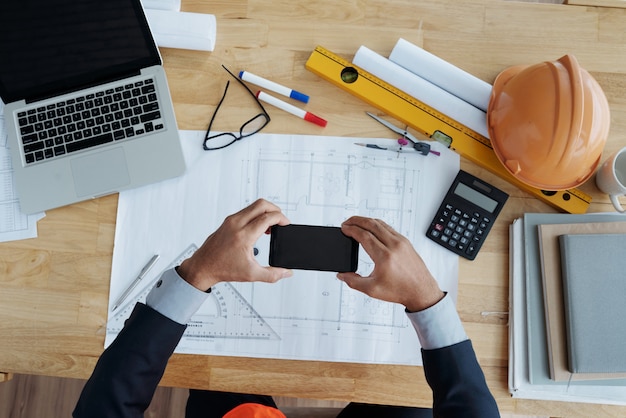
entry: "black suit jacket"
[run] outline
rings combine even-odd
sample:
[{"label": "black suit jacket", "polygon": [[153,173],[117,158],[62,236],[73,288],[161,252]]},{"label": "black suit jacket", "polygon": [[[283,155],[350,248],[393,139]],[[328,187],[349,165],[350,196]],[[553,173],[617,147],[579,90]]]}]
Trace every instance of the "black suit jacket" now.
[{"label": "black suit jacket", "polygon": [[[169,359],[183,334],[186,327],[175,322],[143,304],[137,304],[123,329],[113,343],[104,351],[83,390],[73,414],[77,418],[98,418],[103,417],[140,418],[149,405]],[[497,405],[488,389],[481,369],[478,363],[470,341],[468,340],[455,345],[435,350],[422,350],[426,378],[433,391],[433,411],[435,417],[499,417]]]}]

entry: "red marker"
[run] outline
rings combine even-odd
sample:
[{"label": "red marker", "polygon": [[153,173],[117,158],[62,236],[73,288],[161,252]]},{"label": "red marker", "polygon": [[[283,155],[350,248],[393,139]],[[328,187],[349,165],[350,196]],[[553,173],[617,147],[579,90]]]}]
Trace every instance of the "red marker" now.
[{"label": "red marker", "polygon": [[259,91],[256,96],[260,100],[264,102],[274,106],[300,118],[323,127],[327,126],[327,121],[313,114],[290,104],[261,91]]}]

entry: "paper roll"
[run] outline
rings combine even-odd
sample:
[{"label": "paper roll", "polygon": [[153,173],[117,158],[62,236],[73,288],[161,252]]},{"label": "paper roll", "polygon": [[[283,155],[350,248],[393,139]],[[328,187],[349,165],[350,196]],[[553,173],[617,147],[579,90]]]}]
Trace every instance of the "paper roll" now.
[{"label": "paper roll", "polygon": [[492,86],[486,82],[421,48],[403,39],[399,39],[389,56],[389,60],[417,75],[478,108],[486,112],[488,107]]},{"label": "paper roll", "polygon": [[142,4],[145,9],[155,9],[159,10],[180,11],[181,9],[181,0],[141,0]]},{"label": "paper roll", "polygon": [[355,55],[353,61],[355,65],[369,72],[387,83],[430,106],[443,114],[488,138],[486,116],[485,112],[455,96],[441,88],[396,64],[362,45]]},{"label": "paper roll", "polygon": [[213,51],[215,46],[216,36],[216,19],[214,15],[197,13],[168,11],[149,9],[145,9],[145,13],[155,40],[159,47],[166,47],[184,49],[207,51]]}]

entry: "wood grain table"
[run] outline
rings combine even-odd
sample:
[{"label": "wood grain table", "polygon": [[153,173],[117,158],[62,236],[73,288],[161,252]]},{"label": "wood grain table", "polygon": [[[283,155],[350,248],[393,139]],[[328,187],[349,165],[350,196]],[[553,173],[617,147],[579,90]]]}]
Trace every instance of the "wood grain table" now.
[{"label": "wood grain table", "polygon": [[[476,0],[431,1],[399,0],[239,0],[217,1],[183,0],[183,10],[214,14],[217,18],[217,40],[214,52],[161,49],[180,129],[205,129],[229,77],[221,68],[221,63],[235,70],[246,69],[312,95],[306,109],[330,121],[323,129],[268,106],[272,120],[264,132],[363,137],[391,137],[390,133],[363,114],[373,108],[304,69],[304,63],[317,44],[349,60],[362,44],[386,56],[401,36],[491,83],[506,66],[554,60],[569,52],[601,83],[610,103],[612,124],[604,157],[626,144],[626,9]],[[103,348],[118,196],[114,195],[46,212],[47,216],[38,223],[39,238],[0,244],[0,368],[0,372],[88,378]],[[161,384],[320,399],[428,406],[433,400],[420,367],[334,363],[188,355],[173,355]],[[507,191],[511,196],[475,262],[460,260],[458,310],[502,412],[557,416],[625,416],[626,408],[621,407],[511,399],[507,389],[508,339],[508,226],[526,212],[555,212],[552,208],[463,159],[461,167]],[[238,130],[243,115],[255,111],[255,105],[241,89],[231,88],[215,129]],[[580,188],[594,198],[590,211],[612,211],[612,206],[591,180]]]}]

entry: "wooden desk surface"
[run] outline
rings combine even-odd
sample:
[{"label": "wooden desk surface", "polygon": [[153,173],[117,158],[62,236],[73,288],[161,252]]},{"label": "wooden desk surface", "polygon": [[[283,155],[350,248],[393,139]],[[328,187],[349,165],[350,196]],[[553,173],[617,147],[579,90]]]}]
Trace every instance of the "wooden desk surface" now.
[{"label": "wooden desk surface", "polygon": [[[350,59],[361,44],[386,56],[400,36],[419,45],[489,82],[508,65],[542,62],[571,53],[596,77],[608,96],[613,120],[605,157],[626,143],[626,10],[498,1],[462,0],[419,2],[412,0],[354,0],[338,2],[330,0],[231,0],[222,2],[183,0],[183,10],[216,14],[218,27],[217,47],[213,53],[162,49],[180,129],[205,129],[228,77],[219,65],[224,64],[234,70],[247,69],[312,95],[307,109],[329,120],[325,130],[269,107],[272,120],[265,132],[353,136],[393,136],[362,113],[373,109],[304,69],[304,63],[317,44]],[[0,371],[7,372],[88,378],[102,350],[116,215],[117,195],[49,211],[39,225],[39,238],[0,244]],[[392,366],[176,355],[171,360],[162,383],[166,385],[324,399],[423,406],[431,404],[431,394],[420,368]],[[554,212],[551,208],[464,160],[461,166],[512,194],[476,261],[460,260],[458,308],[501,411],[554,416],[596,416],[601,409],[603,416],[624,416],[626,408],[511,399],[507,391],[508,225],[526,212]],[[237,130],[241,113],[254,106],[240,90],[232,87],[229,96],[234,104],[221,109],[218,129]],[[590,181],[581,188],[595,198],[590,211],[612,211],[612,206]]]}]

